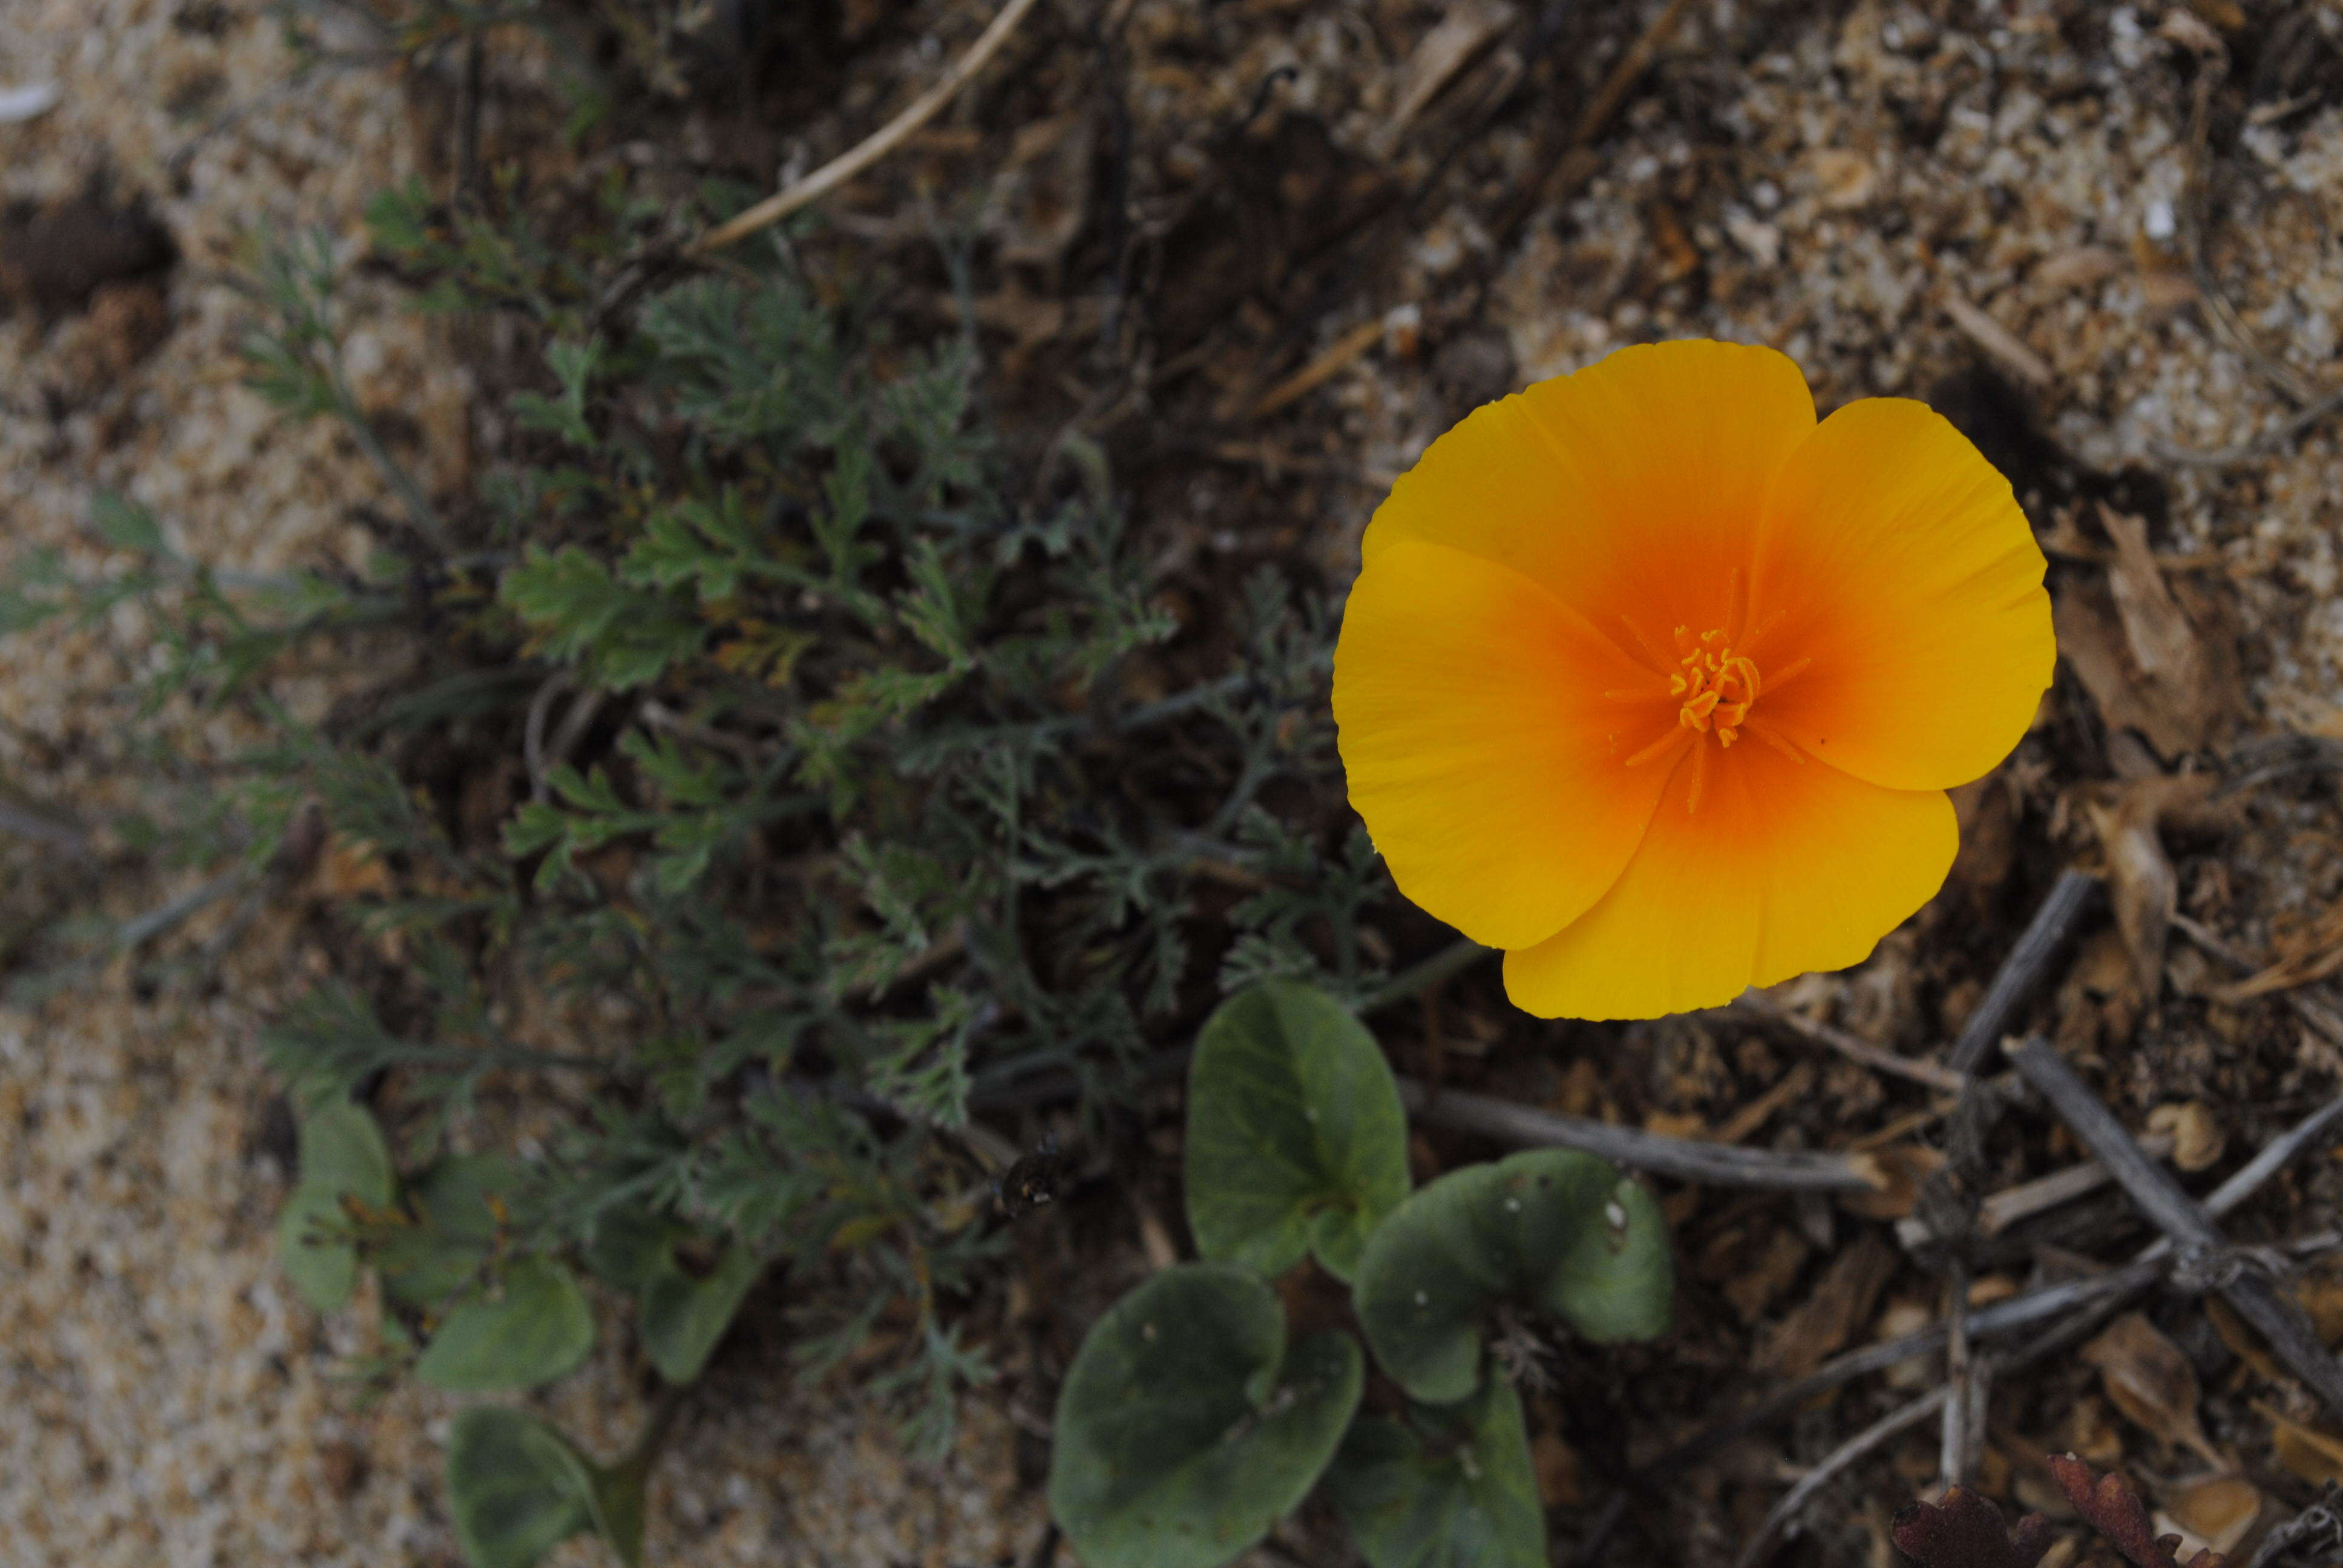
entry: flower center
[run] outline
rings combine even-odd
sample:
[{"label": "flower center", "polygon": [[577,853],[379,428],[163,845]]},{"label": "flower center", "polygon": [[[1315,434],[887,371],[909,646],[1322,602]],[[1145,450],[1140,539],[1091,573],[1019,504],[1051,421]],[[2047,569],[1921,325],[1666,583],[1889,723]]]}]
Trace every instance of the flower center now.
[{"label": "flower center", "polygon": [[1667,678],[1671,695],[1680,697],[1679,725],[1696,733],[1715,733],[1720,747],[1731,747],[1760,692],[1758,668],[1749,657],[1735,652],[1722,628],[1694,637],[1682,625],[1674,631],[1679,668]]}]

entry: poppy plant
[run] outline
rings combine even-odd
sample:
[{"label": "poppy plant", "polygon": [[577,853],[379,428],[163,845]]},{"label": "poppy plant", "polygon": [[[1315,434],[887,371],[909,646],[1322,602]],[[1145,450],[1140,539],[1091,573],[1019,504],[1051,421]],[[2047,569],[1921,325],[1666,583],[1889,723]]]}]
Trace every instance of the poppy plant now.
[{"label": "poppy plant", "polygon": [[1433,444],[1373,515],[1337,648],[1332,700],[1351,797],[1404,894],[1473,939],[1503,950],[1509,996],[1541,1017],[1636,1018],[1725,1003],[1747,987],[1857,962],[1940,888],[1958,845],[1947,789],[1993,769],[2025,733],[2051,676],[2055,648],[2041,553],[2006,482],[1946,420],[1911,399],[1865,398],[1817,423],[1811,394],[1793,361],[1765,347],[1682,340],[1634,347],[1476,410]]}]

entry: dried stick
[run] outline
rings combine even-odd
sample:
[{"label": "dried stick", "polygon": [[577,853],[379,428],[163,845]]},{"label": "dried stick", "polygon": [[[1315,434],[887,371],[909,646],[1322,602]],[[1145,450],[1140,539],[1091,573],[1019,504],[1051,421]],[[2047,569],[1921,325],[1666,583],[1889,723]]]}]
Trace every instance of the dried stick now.
[{"label": "dried stick", "polygon": [[[1725,1422],[1700,1433],[1643,1468],[1642,1474],[1664,1475],[1784,1416],[1818,1395],[1855,1379],[1941,1348],[1950,1326],[1940,1321],[1899,1338],[1842,1354],[1805,1378],[1781,1387]],[[1972,1339],[1991,1338],[2074,1310],[2115,1304],[2164,1278],[2172,1247],[2170,1240],[2159,1240],[2143,1250],[2131,1263],[2109,1272],[2026,1292],[1971,1313],[1966,1325]],[[2204,1200],[2205,1212],[2217,1220],[2238,1207],[2288,1162],[2343,1121],[2343,1097],[2338,1097],[2277,1137]]]},{"label": "dried stick", "polygon": [[2012,1053],[2018,1070],[2051,1103],[2076,1135],[2107,1166],[2143,1213],[2172,1241],[2182,1264],[2194,1270],[2212,1270],[2216,1288],[2224,1300],[2263,1335],[2278,1359],[2333,1411],[2343,1414],[2343,1365],[2326,1351],[2301,1309],[2278,1292],[2268,1276],[2240,1263],[2208,1215],[2166,1171],[2145,1154],[2116,1118],[2046,1041],[2035,1038]]},{"label": "dried stick", "polygon": [[1495,225],[1501,237],[1510,236],[1522,222],[1541,205],[1567,198],[1601,166],[1592,145],[1690,10],[1690,0],[1673,0],[1624,52],[1587,105],[1557,157],[1551,140],[1545,141],[1540,160],[1549,170],[1542,179],[1525,183]]},{"label": "dried stick", "polygon": [[1752,990],[1720,1010],[1725,1017],[1751,1022],[1778,1033],[1786,1033],[1836,1052],[1865,1066],[1949,1092],[1959,1093],[1969,1082],[1966,1075],[1931,1061],[1906,1057],[1875,1045],[1845,1030],[1807,1020]]},{"label": "dried stick", "polygon": [[2327,1537],[2327,1544],[2343,1549],[2343,1501],[2330,1486],[2326,1495],[2290,1521],[2273,1529],[2246,1564],[2246,1568],[2271,1568],[2297,1544],[2320,1534]]},{"label": "dried stick", "polygon": [[2071,869],[2062,871],[1967,1020],[1948,1058],[1947,1066],[1957,1074],[1973,1074],[2006,1030],[2067,940],[2073,935],[2100,890],[2098,878]]},{"label": "dried stick", "polygon": [[1839,1446],[1805,1475],[1768,1513],[1756,1534],[1736,1560],[1735,1568],[1755,1568],[1767,1559],[1785,1527],[1801,1512],[1814,1494],[1842,1473],[1903,1432],[1925,1421],[1946,1405],[1949,1390],[1940,1387],[1872,1423]]},{"label": "dried stick", "polygon": [[[1940,1321],[1906,1335],[1840,1355],[1805,1377],[1778,1388],[1725,1421],[1703,1431],[1638,1470],[1638,1479],[1649,1485],[1792,1412],[1820,1395],[1864,1375],[1882,1371],[1945,1347],[1949,1325]],[[2084,1308],[2117,1300],[2162,1278],[2167,1270],[2161,1263],[2139,1264],[2026,1292],[1969,1313],[1966,1326],[1973,1340],[1996,1336]]]},{"label": "dried stick", "polygon": [[688,247],[688,254],[699,255],[719,249],[785,217],[849,181],[882,158],[933,116],[994,55],[1035,4],[1035,0],[1011,0],[966,53],[930,89],[885,126],[808,176],[702,235]]},{"label": "dried stick", "polygon": [[1673,0],[1621,56],[1582,114],[1573,132],[1571,145],[1576,148],[1590,146],[1690,9],[1690,0]]},{"label": "dried stick", "polygon": [[[1992,1238],[2024,1220],[2077,1199],[2107,1185],[2114,1178],[2097,1161],[2087,1161],[1989,1194],[1977,1206],[1974,1227],[1980,1237]],[[1908,1250],[1916,1250],[1936,1237],[1928,1221],[1917,1212],[1896,1221],[1896,1239]],[[2141,1139],[2142,1149],[2159,1161],[2169,1157],[2175,1142],[2168,1135],[2152,1134]]]},{"label": "dried stick", "polygon": [[[2186,915],[2175,913],[2170,923],[2207,954],[2218,959],[2240,974],[2250,974],[2261,966],[2201,923]],[[2285,999],[2298,1017],[2331,1043],[2343,1045],[2343,1020],[2332,1009],[2296,990],[2285,992]]]},{"label": "dried stick", "polygon": [[1805,1151],[1772,1151],[1661,1135],[1586,1119],[1551,1113],[1494,1097],[1452,1090],[1433,1091],[1417,1080],[1399,1078],[1401,1101],[1410,1115],[1422,1121],[1519,1147],[1563,1147],[1590,1151],[1622,1166],[1704,1185],[1823,1192],[1876,1190],[1876,1185],[1855,1162],[1836,1154]]},{"label": "dried stick", "polygon": [[1974,1355],[1968,1320],[1968,1270],[1958,1257],[1950,1260],[1945,1277],[1946,1340],[1946,1399],[1940,1438],[1940,1475],[1946,1487],[1966,1484],[1982,1445],[1986,1386],[1981,1360]]},{"label": "dried stick", "polygon": [[78,826],[4,801],[0,801],[0,829],[62,849],[76,858],[91,853],[87,837]]}]

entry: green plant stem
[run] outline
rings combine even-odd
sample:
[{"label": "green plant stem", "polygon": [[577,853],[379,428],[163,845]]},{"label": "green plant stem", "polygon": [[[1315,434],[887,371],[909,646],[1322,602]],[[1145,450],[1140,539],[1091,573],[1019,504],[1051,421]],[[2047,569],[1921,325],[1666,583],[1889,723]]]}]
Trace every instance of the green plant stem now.
[{"label": "green plant stem", "polygon": [[1369,1014],[1423,994],[1463,973],[1498,950],[1464,938],[1446,949],[1401,972],[1363,1001],[1359,1010],[1362,1014]]}]

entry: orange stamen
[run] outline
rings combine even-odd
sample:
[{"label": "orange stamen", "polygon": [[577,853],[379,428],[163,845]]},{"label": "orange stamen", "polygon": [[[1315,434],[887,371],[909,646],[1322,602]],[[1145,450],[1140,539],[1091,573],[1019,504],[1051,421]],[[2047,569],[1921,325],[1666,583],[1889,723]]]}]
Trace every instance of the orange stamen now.
[{"label": "orange stamen", "polygon": [[1634,650],[1642,656],[1640,661],[1655,673],[1665,672],[1670,661],[1653,648],[1641,630],[1624,616],[1620,616],[1618,619],[1633,645]]},{"label": "orange stamen", "polygon": [[1781,730],[1763,718],[1752,718],[1745,727],[1762,741],[1796,762],[1802,763],[1807,759],[1804,751]]},{"label": "orange stamen", "polygon": [[1654,742],[1627,759],[1623,766],[1632,768],[1641,766],[1673,752],[1689,739],[1687,732],[1681,728],[1672,729]]},{"label": "orange stamen", "polygon": [[[1628,758],[1628,767],[1637,767],[1667,753],[1675,743],[1700,736],[1715,736],[1720,750],[1739,739],[1761,693],[1803,672],[1812,658],[1796,658],[1768,679],[1760,677],[1755,661],[1726,625],[1694,635],[1687,625],[1675,628],[1675,668],[1660,668],[1669,684],[1666,698],[1675,701],[1675,730]],[[1729,590],[1734,624],[1748,619],[1748,591],[1736,567]],[[1648,691],[1604,691],[1609,701],[1648,701],[1659,693]],[[1777,733],[1766,738],[1775,745],[1786,745]],[[1699,799],[1699,785],[1694,785],[1694,799]]]}]

